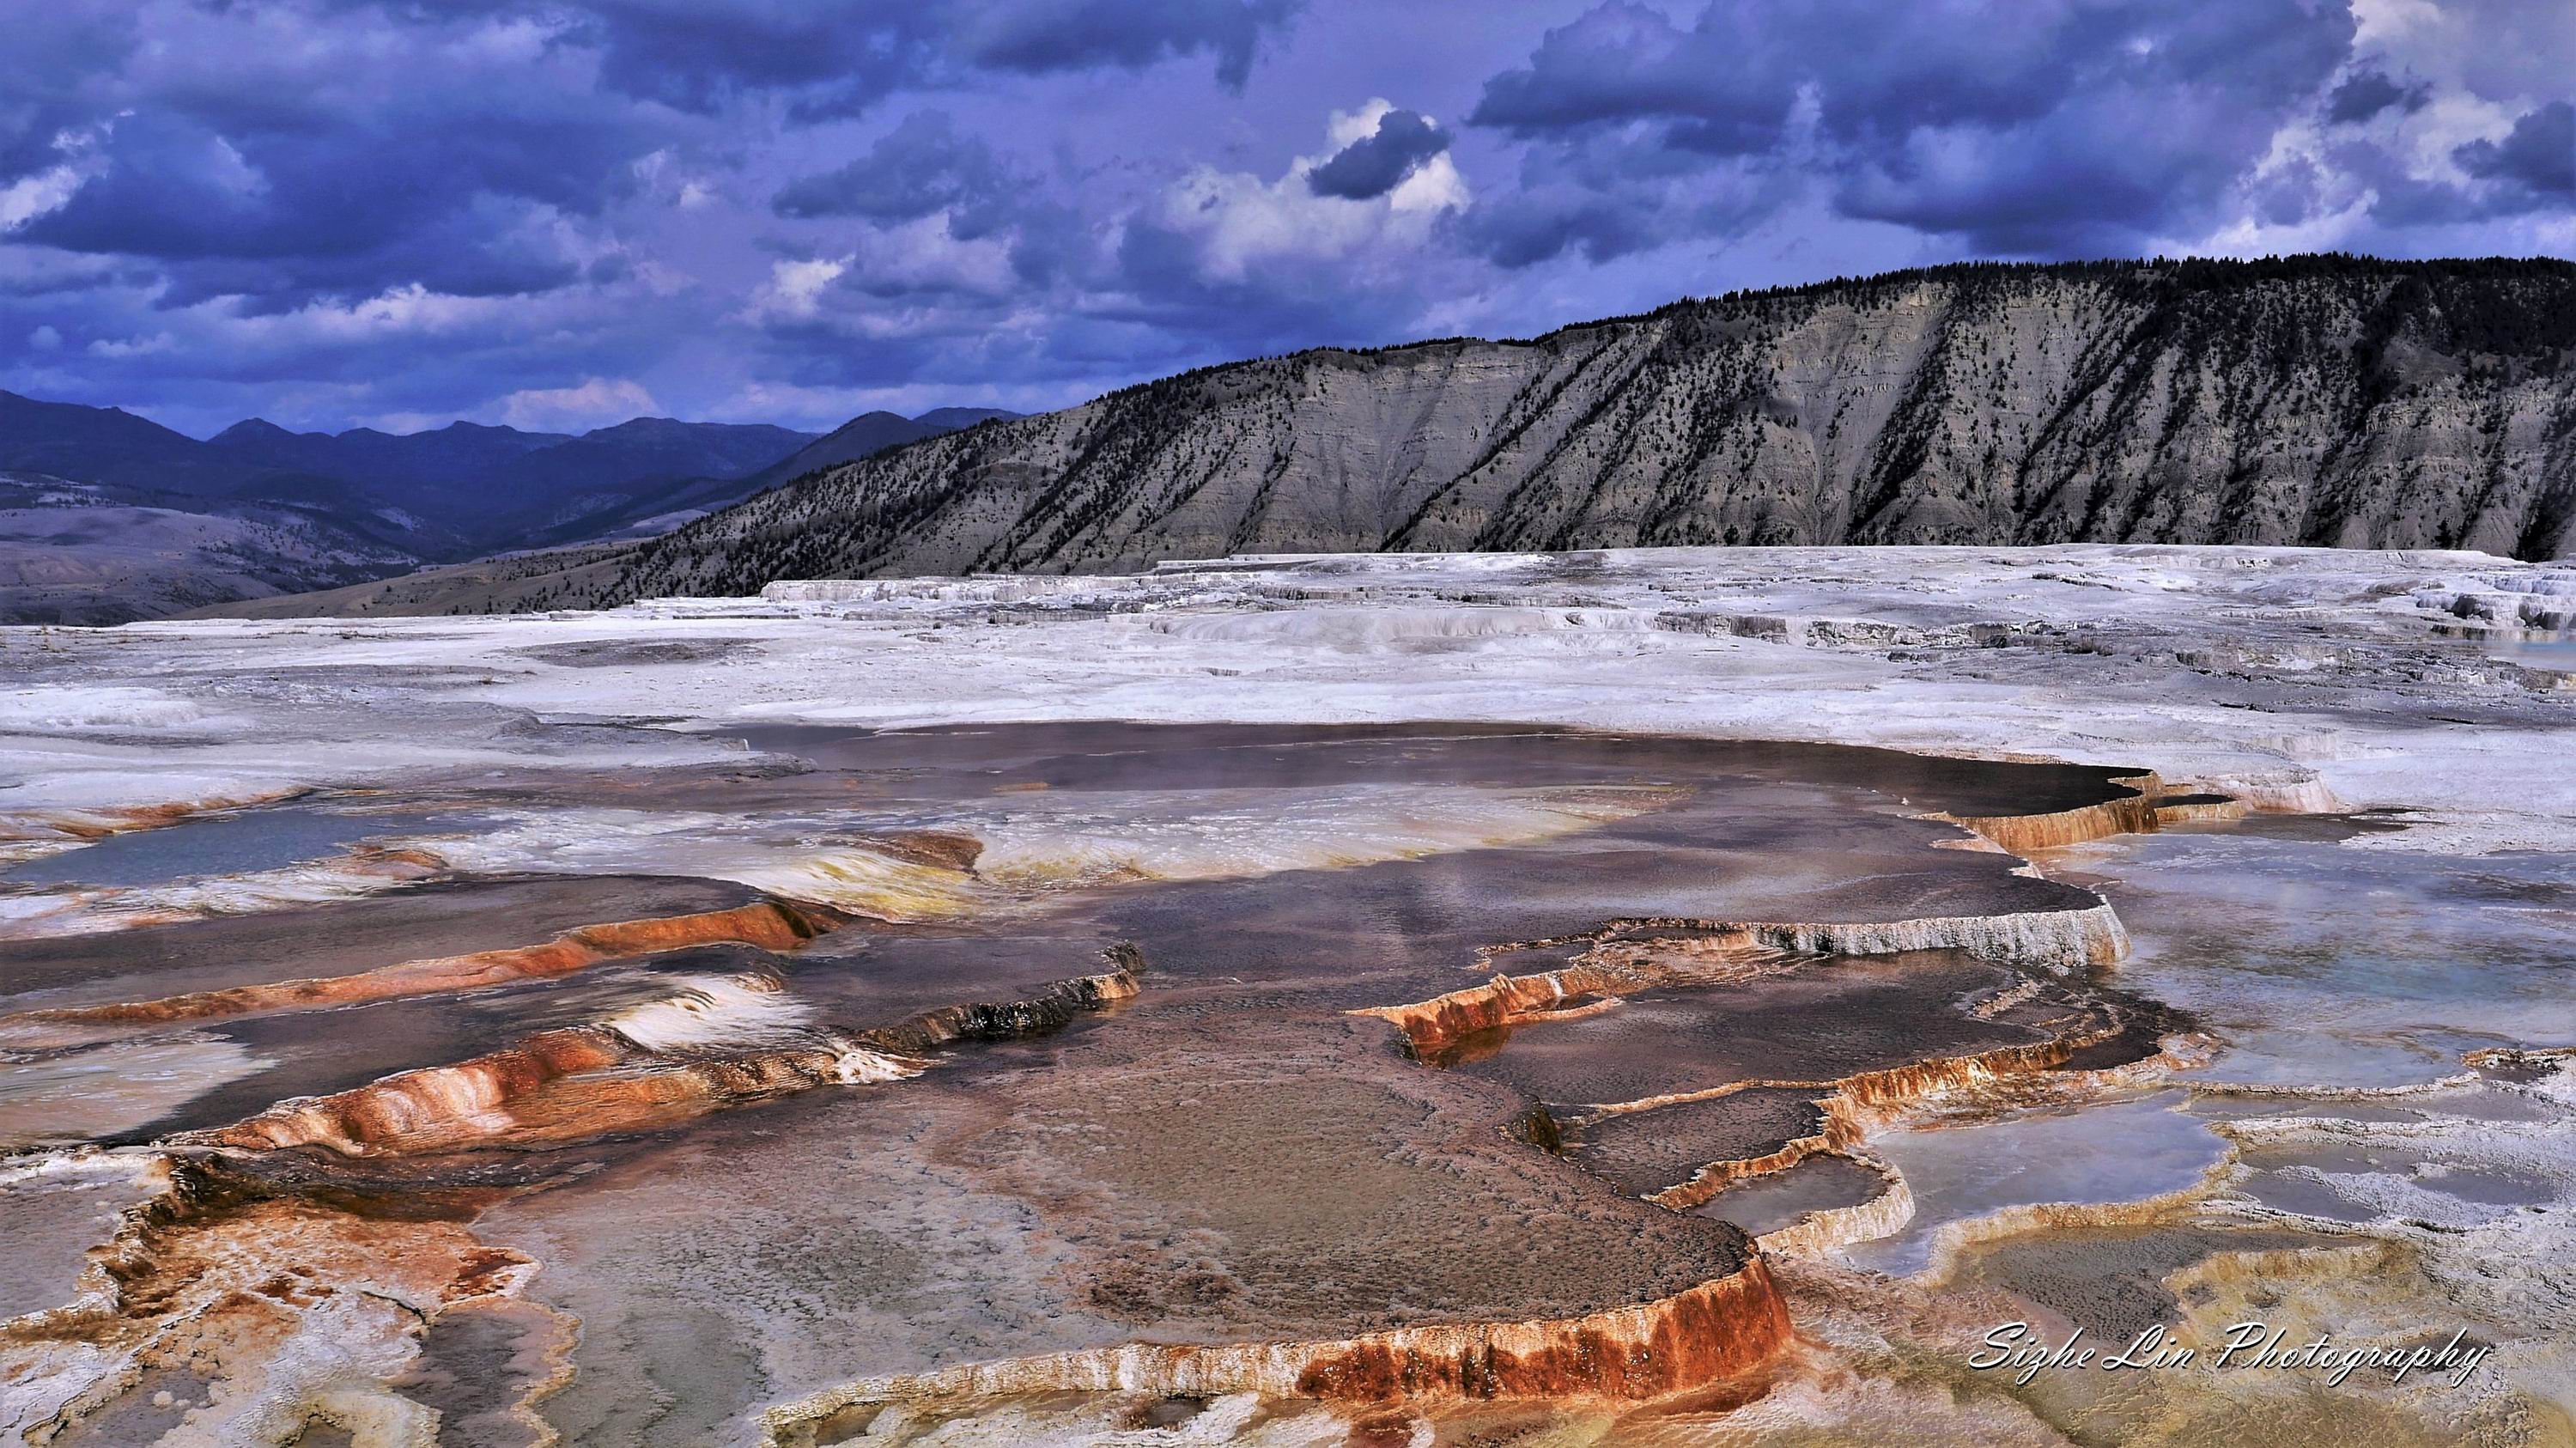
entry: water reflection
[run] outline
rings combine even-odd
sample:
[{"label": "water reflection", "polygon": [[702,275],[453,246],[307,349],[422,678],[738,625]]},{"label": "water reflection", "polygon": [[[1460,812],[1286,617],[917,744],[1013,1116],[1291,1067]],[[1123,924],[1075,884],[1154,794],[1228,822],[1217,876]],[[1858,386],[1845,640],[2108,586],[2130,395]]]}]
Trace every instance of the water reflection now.
[{"label": "water reflection", "polygon": [[1940,1228],[2022,1205],[2131,1203],[2193,1186],[2226,1155],[2226,1142],[2185,1109],[2181,1091],[2162,1091],[2132,1100],[2080,1108],[2026,1112],[1999,1120],[1901,1130],[1872,1140],[1871,1151],[1903,1174],[1915,1197],[1916,1213],[1904,1229],[1893,1236],[1843,1249],[1846,1257],[1858,1265],[1903,1276],[1927,1267]]},{"label": "water reflection", "polygon": [[2192,1012],[2226,1040],[2228,1049],[2201,1074],[2211,1081],[2318,1087],[2382,1088],[2425,1084],[2461,1074],[2464,1051],[2502,1044],[2557,1044],[2576,1040],[2576,857],[2530,852],[2464,858],[2225,832],[2174,831],[2065,850],[2056,865],[2107,879],[2131,933],[2135,952],[2118,970],[2120,983]]}]

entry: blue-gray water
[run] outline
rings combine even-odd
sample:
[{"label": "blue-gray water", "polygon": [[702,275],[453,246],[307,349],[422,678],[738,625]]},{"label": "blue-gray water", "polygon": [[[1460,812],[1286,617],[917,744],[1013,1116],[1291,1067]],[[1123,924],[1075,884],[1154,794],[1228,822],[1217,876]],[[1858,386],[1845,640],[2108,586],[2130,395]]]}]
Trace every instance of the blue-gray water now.
[{"label": "blue-gray water", "polygon": [[117,887],[140,887],[193,878],[250,874],[328,858],[370,838],[465,827],[473,817],[408,813],[349,813],[311,805],[287,805],[188,820],[164,827],[113,835],[76,849],[30,860],[0,871],[0,881],[30,885],[72,884]]}]

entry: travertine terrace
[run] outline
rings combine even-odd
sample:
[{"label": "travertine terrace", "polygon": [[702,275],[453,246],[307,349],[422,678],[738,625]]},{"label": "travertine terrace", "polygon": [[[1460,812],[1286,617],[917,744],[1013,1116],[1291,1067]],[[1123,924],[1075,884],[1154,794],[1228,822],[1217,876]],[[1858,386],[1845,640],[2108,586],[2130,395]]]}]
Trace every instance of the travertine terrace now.
[{"label": "travertine terrace", "polygon": [[[0,1426],[26,1443],[1252,1443],[2110,1441],[2566,1442],[2576,1387],[2563,1223],[2576,1203],[2572,960],[2576,569],[2459,553],[2066,547],[1242,558],[1111,578],[822,581],[584,615],[1,631],[0,1215],[19,1249],[0,1328]],[[2468,1378],[2189,1373],[2013,1379],[1969,1364],[1995,1323],[2207,1342],[2260,1314],[2364,1348],[2459,1332],[2494,1351]]]}]

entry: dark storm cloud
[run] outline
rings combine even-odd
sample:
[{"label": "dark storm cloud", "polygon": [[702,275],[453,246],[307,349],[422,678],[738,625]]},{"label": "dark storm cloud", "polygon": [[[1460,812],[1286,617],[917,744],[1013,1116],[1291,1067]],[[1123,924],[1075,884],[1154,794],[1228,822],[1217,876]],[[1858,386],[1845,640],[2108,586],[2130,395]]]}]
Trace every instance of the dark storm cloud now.
[{"label": "dark storm cloud", "polygon": [[[2132,246],[2151,234],[2202,224],[2295,112],[2345,63],[2355,27],[2344,5],[2303,0],[2010,0],[1970,0],[1903,6],[1844,0],[1791,5],[1711,4],[1686,29],[1651,8],[1613,1],[1546,35],[1527,64],[1491,78],[1470,120],[1539,146],[1578,147],[1605,131],[1645,129],[1665,149],[1799,165],[1823,176],[1844,215],[1965,237],[1979,251],[2019,254]],[[1633,225],[1654,231],[1662,204],[1647,197]],[[1553,254],[1526,242],[1496,256]]]},{"label": "dark storm cloud", "polygon": [[2503,141],[2479,141],[2458,149],[2457,159],[2471,174],[2516,188],[2527,206],[2564,206],[2576,197],[2576,106],[2558,100],[2521,116]]},{"label": "dark storm cloud", "polygon": [[988,233],[1001,218],[1013,194],[1024,189],[984,141],[961,133],[952,117],[943,111],[913,113],[872,145],[868,152],[840,168],[796,181],[779,191],[772,204],[780,216],[802,219],[839,216],[861,217],[880,222],[911,220],[945,208],[957,208],[951,232],[966,240]]},{"label": "dark storm cloud", "polygon": [[2330,124],[2357,124],[2374,118],[2393,107],[2400,107],[2409,112],[2420,110],[2429,100],[2429,87],[2419,84],[2412,86],[2402,85],[2380,70],[2366,69],[2354,73],[2332,90],[2328,98],[2326,118]]},{"label": "dark storm cloud", "polygon": [[1030,73],[1115,65],[1138,69],[1166,59],[1206,55],[1214,57],[1217,77],[1226,87],[1241,90],[1263,39],[1290,20],[1302,0],[985,0],[956,6],[953,30],[959,51],[971,64]]},{"label": "dark storm cloud", "polygon": [[[264,305],[293,305],[316,292],[406,283],[486,289],[558,286],[576,270],[566,262],[513,254],[532,205],[588,216],[630,183],[629,168],[662,146],[722,139],[692,120],[755,93],[777,93],[808,117],[853,112],[899,85],[960,82],[980,66],[1031,72],[1148,64],[1165,57],[1207,56],[1238,83],[1262,39],[1289,15],[1283,0],[1064,0],[1041,4],[980,0],[823,7],[800,0],[599,0],[567,7],[426,0],[391,10],[342,6],[336,36],[324,10],[249,4],[171,12],[197,31],[182,43],[245,46],[237,74],[219,52],[145,78],[125,75],[139,44],[132,15],[36,16],[0,50],[0,76],[14,83],[0,114],[0,180],[61,163],[67,139],[94,152],[101,171],[68,205],[30,223],[23,237],[72,250],[137,254],[179,263],[261,261],[266,267],[210,266],[173,292],[185,301],[230,285],[261,284]],[[307,18],[322,58],[310,74],[285,71],[258,50],[295,17]],[[504,53],[477,60],[473,45],[514,25],[538,34],[539,59]],[[902,197],[843,176],[844,214],[876,215]],[[992,189],[993,165],[962,153],[947,158],[951,186]],[[902,136],[895,159],[921,184],[939,137]],[[830,197],[791,188],[785,215],[824,214]],[[594,94],[581,75],[582,56],[593,57],[610,94]]]},{"label": "dark storm cloud", "polygon": [[666,5],[607,1],[584,8],[575,37],[596,44],[602,56],[601,79],[616,91],[690,112],[711,114],[747,94],[781,90],[795,95],[793,113],[805,119],[854,114],[907,82],[935,76],[944,58],[927,6],[864,4],[844,10],[768,0],[714,0]]},{"label": "dark storm cloud", "polygon": [[59,209],[28,222],[23,237],[70,251],[146,256],[169,264],[174,306],[232,293],[272,306],[293,306],[317,294],[367,293],[407,281],[462,294],[519,293],[564,285],[577,269],[529,233],[536,206],[589,212],[630,157],[638,134],[591,117],[432,116],[403,129],[403,164],[387,165],[382,137],[331,128],[215,129],[185,114],[152,110],[112,120],[94,149],[103,168]]},{"label": "dark storm cloud", "polygon": [[[2416,0],[2415,22],[2358,36],[2345,0],[1491,0],[1448,16],[1370,0],[119,0],[112,4],[19,4],[0,28],[0,387],[150,408],[193,427],[255,411],[331,427],[386,414],[497,416],[510,392],[633,379],[666,408],[828,423],[850,389],[1020,388],[997,405],[1030,406],[1230,356],[1448,331],[1527,332],[1697,292],[1954,257],[2337,246],[2404,253],[2565,250],[2576,205],[2576,142],[2562,80],[2576,56],[2564,0]],[[1326,146],[1352,106],[1380,108],[1369,135]],[[2463,116],[2512,118],[2456,150]]]},{"label": "dark storm cloud", "polygon": [[[933,280],[909,281],[872,276],[857,264],[821,292],[811,313],[771,320],[764,328],[771,364],[800,386],[885,387],[928,377],[1007,376],[1021,380],[1143,377],[1323,343],[1370,345],[1411,338],[1417,278],[1371,279],[1337,258],[1271,256],[1228,276],[1208,273],[1201,240],[1189,230],[1152,217],[1131,216],[1113,240],[1048,233],[1048,227],[1078,225],[1077,214],[1037,212],[1015,219],[1015,233],[1038,232],[1058,274],[1047,281],[1082,299],[1052,309],[1032,323],[1020,316],[1026,298],[1013,291],[991,293]],[[886,331],[878,301],[898,300],[912,320],[899,334]]]},{"label": "dark storm cloud", "polygon": [[2268,224],[2283,226],[2297,225],[2326,209],[2326,178],[2316,162],[2301,156],[2248,186],[2246,198],[2256,217]]},{"label": "dark storm cloud", "polygon": [[9,390],[97,405],[151,410],[200,435],[245,416],[283,414],[290,425],[340,428],[398,413],[441,422],[518,390],[557,387],[590,375],[618,376],[673,323],[669,316],[598,314],[577,326],[547,325],[543,316],[427,335],[413,328],[356,329],[347,335],[325,335],[339,320],[276,314],[210,328],[189,314],[142,314],[140,333],[129,288],[145,278],[119,276],[83,291],[19,299],[0,291],[0,363],[10,368]]},{"label": "dark storm cloud", "polygon": [[1468,234],[1486,256],[1504,268],[1528,267],[1573,250],[1600,263],[1659,245],[1669,234],[1654,206],[1581,193],[1551,195],[1524,192],[1512,207],[1481,207],[1468,222]]},{"label": "dark storm cloud", "polygon": [[56,142],[65,131],[95,117],[95,107],[83,105],[79,95],[85,77],[113,74],[141,43],[133,16],[84,14],[84,6],[15,6],[5,22],[5,40],[0,40],[0,186],[53,166],[62,158]]},{"label": "dark storm cloud", "polygon": [[1374,133],[1351,144],[1309,173],[1308,184],[1314,194],[1352,200],[1367,200],[1387,193],[1420,165],[1449,148],[1449,136],[1420,114],[1405,110],[1390,110],[1380,117]]},{"label": "dark storm cloud", "polygon": [[[88,27],[48,21],[1,65],[31,81],[0,113],[44,115],[52,174],[71,178],[60,203],[33,207],[7,239],[77,253],[138,259],[160,268],[159,306],[176,307],[232,296],[246,315],[292,309],[322,297],[366,296],[406,284],[457,295],[517,295],[565,286],[582,270],[552,233],[557,217],[592,217],[628,183],[633,161],[676,135],[669,113],[592,93],[574,70],[475,52],[481,22],[422,10],[398,21],[376,11],[342,21],[291,6],[167,7],[95,17]],[[91,13],[128,7],[63,7]]]},{"label": "dark storm cloud", "polygon": [[1660,134],[1631,127],[1586,127],[1552,144],[1531,147],[1523,159],[1516,188],[1477,205],[1463,220],[1461,234],[1471,246],[1503,268],[1521,268],[1570,254],[1601,264],[1692,237],[1727,236],[1745,229],[1782,204],[1794,179],[1780,169],[1743,158],[1714,157],[1669,145]]},{"label": "dark storm cloud", "polygon": [[1151,223],[1132,225],[1121,236],[1115,266],[1125,284],[1121,301],[1092,309],[1087,321],[1095,329],[1117,328],[1136,336],[1160,336],[1167,371],[1248,357],[1279,354],[1317,345],[1371,346],[1409,340],[1421,334],[1414,318],[1419,278],[1370,279],[1335,259],[1278,257],[1232,276],[1211,276],[1197,262],[1194,241],[1182,233]]},{"label": "dark storm cloud", "polygon": [[1501,128],[1525,139],[1543,139],[1592,126],[1646,119],[1734,130],[1754,150],[1768,144],[1785,120],[1795,83],[1755,66],[1740,71],[1710,52],[1717,7],[1710,8],[1695,31],[1678,28],[1658,9],[1615,1],[1590,10],[1570,25],[1548,32],[1526,66],[1490,78],[1469,122]]},{"label": "dark storm cloud", "polygon": [[[594,45],[603,56],[602,80],[625,94],[708,115],[749,93],[778,92],[791,96],[790,116],[809,122],[856,115],[894,91],[910,87],[969,84],[977,70],[1040,74],[1104,67],[1143,68],[1170,59],[1208,58],[1225,85],[1240,89],[1264,41],[1291,18],[1300,0],[868,0],[824,5],[808,0],[586,0],[564,10],[577,21],[567,41]],[[533,13],[537,7],[457,0],[456,8],[487,14]]]}]

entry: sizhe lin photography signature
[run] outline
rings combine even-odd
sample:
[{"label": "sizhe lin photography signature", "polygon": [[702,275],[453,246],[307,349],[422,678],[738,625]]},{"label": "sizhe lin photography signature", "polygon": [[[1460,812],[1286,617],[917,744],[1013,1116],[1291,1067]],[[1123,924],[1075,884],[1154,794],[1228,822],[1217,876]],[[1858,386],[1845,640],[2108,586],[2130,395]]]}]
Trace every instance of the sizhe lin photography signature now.
[{"label": "sizhe lin photography signature", "polygon": [[2026,1385],[2045,1370],[2101,1370],[2247,1369],[2320,1372],[2335,1386],[2362,1369],[2386,1372],[2394,1384],[2419,1371],[2443,1375],[2452,1387],[2463,1385],[2493,1348],[2456,1330],[2439,1346],[2432,1345],[2431,1334],[2415,1342],[2390,1346],[2349,1347],[2337,1344],[2329,1332],[2292,1344],[2289,1331],[2252,1319],[2230,1325],[2216,1343],[2186,1345],[2165,1325],[2145,1329],[2115,1353],[2084,1344],[2085,1329],[2074,1328],[2063,1343],[2053,1345],[2027,1322],[2009,1322],[1989,1331],[1967,1365],[1976,1370],[2013,1370],[2015,1385]]}]

